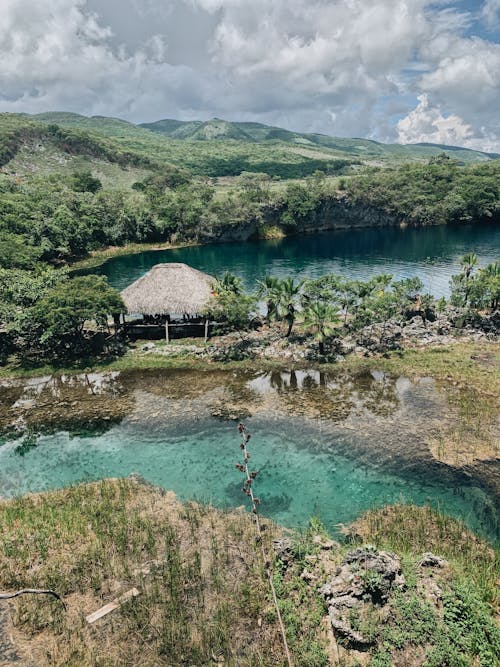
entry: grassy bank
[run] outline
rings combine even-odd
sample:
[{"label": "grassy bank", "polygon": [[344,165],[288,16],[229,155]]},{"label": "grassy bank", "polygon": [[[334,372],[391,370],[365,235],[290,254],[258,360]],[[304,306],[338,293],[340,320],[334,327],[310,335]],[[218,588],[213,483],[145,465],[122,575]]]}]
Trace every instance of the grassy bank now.
[{"label": "grassy bank", "polygon": [[[63,595],[69,610],[65,614],[57,600],[27,596],[8,603],[10,621],[0,627],[0,644],[11,636],[10,652],[26,664],[59,666],[152,665],[214,665],[276,667],[286,664],[250,513],[240,512],[223,513],[207,506],[179,503],[173,495],[130,480],[107,481],[0,503],[0,588],[8,590],[24,587],[52,587]],[[490,667],[494,662],[485,662],[500,641],[494,627],[496,559],[493,549],[466,530],[461,524],[425,508],[393,507],[370,513],[351,528],[347,544],[322,547],[327,537],[317,520],[303,533],[289,534],[291,547],[287,561],[274,557],[271,542],[282,530],[268,522],[263,544],[273,563],[274,580],[295,666],[300,667],[326,667],[330,665],[442,665]],[[349,550],[364,541],[400,552],[408,588],[391,601],[384,624],[361,630],[372,633],[373,645],[362,655],[339,642],[332,635],[319,590]],[[92,626],[85,623],[85,616],[135,586],[140,594]],[[431,549],[450,560],[443,572],[424,573],[418,564],[423,552]],[[441,591],[443,604],[431,607],[425,591],[431,584]],[[431,662],[432,656],[442,656],[455,662]],[[404,651],[413,659],[398,663]],[[460,616],[447,613],[453,607]]]},{"label": "grassy bank", "polygon": [[[187,351],[179,350],[180,346],[195,346],[200,349],[210,346],[210,340],[206,345],[201,338],[170,342],[156,341],[157,349],[146,352],[140,348],[145,341],[139,341],[129,348],[123,356],[109,360],[101,358],[81,360],[73,364],[61,365],[47,363],[38,365],[19,362],[16,358],[11,358],[4,366],[0,366],[0,378],[33,377],[50,374],[60,375],[83,372],[128,371],[148,369],[190,368],[194,367],[204,370],[214,369],[221,370],[248,369],[252,370],[318,368],[330,372],[347,370],[355,372],[368,372],[372,370],[381,370],[394,375],[404,375],[408,377],[426,376],[435,378],[441,382],[449,382],[459,388],[469,388],[479,392],[484,400],[492,402],[500,388],[498,369],[500,362],[500,343],[457,343],[453,345],[396,351],[383,356],[363,357],[352,355],[337,363],[294,362],[287,359],[247,359],[240,361],[217,362],[207,357],[199,357]],[[169,348],[176,351],[170,355],[161,353]]]},{"label": "grassy bank", "polygon": [[174,244],[167,242],[162,243],[129,243],[122,246],[112,246],[91,252],[89,256],[73,261],[69,263],[70,271],[75,271],[92,269],[102,265],[108,260],[112,258],[131,255],[149,251],[166,250],[191,246],[200,244],[192,242],[187,242],[179,244]]}]

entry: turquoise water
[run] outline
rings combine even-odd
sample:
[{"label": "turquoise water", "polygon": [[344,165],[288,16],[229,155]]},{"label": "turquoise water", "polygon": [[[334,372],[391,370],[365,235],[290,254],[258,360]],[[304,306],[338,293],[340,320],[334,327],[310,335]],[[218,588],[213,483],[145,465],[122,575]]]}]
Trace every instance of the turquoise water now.
[{"label": "turquoise water", "polygon": [[253,289],[257,280],[268,274],[280,276],[316,277],[333,272],[362,280],[380,273],[393,273],[398,279],[419,275],[428,291],[438,297],[449,295],[449,281],[452,274],[458,271],[460,257],[467,252],[476,252],[482,265],[493,261],[500,255],[500,226],[490,225],[439,226],[400,229],[390,227],[375,229],[341,230],[290,237],[280,240],[210,245],[159,251],[151,251],[112,259],[94,271],[107,275],[113,286],[121,290],[145,273],[154,265],[161,262],[183,262],[212,275],[228,270],[242,277],[247,287]]},{"label": "turquoise water", "polygon": [[[495,540],[499,529],[494,497],[472,481],[445,466],[441,468],[414,456],[411,465],[397,457],[388,440],[388,429],[396,430],[395,441],[400,440],[409,457],[420,448],[421,442],[411,437],[404,410],[411,414],[412,427],[421,428],[418,405],[427,412],[434,390],[429,384],[412,389],[406,379],[405,392],[414,391],[416,400],[407,406],[397,405],[384,416],[367,414],[366,404],[359,411],[366,416],[356,429],[356,408],[340,423],[283,414],[275,410],[256,414],[245,422],[252,433],[250,445],[252,467],[261,470],[255,488],[262,501],[262,513],[290,527],[305,525],[312,515],[319,516],[330,530],[335,531],[339,523],[349,523],[367,509],[397,502],[429,504],[466,521],[470,527]],[[216,419],[203,409],[204,396],[188,400],[166,398],[150,392],[161,376],[155,375],[148,388],[137,384],[133,390],[135,404],[119,423],[105,425],[94,431],[75,428],[72,433],[55,427],[54,432],[33,434],[0,441],[0,495],[8,497],[67,486],[78,482],[138,473],[150,482],[175,491],[181,498],[209,502],[224,508],[244,505],[245,497],[241,491],[241,474],[233,466],[240,459],[239,440],[235,422]],[[400,391],[397,402],[407,401]],[[59,400],[66,400],[58,389]],[[363,423],[372,425],[366,431]],[[109,393],[117,392],[116,385]]]}]

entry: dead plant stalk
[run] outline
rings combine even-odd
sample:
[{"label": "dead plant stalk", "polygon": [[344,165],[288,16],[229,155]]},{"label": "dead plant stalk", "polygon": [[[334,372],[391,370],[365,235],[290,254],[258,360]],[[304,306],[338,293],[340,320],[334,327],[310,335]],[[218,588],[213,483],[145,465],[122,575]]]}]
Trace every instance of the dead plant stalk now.
[{"label": "dead plant stalk", "polygon": [[236,468],[245,475],[245,480],[243,484],[243,492],[250,498],[257,535],[256,541],[259,545],[266,575],[272,595],[273,601],[277,616],[287,661],[289,667],[293,667],[293,664],[286,637],[286,633],[279,606],[275,587],[272,578],[271,563],[265,551],[263,539],[263,530],[260,521],[258,511],[258,506],[261,500],[253,494],[253,482],[258,475],[258,471],[250,471],[248,464],[250,457],[247,446],[251,436],[244,425],[245,424],[239,423],[238,430],[242,438],[240,445],[243,455],[243,464],[236,464]]}]

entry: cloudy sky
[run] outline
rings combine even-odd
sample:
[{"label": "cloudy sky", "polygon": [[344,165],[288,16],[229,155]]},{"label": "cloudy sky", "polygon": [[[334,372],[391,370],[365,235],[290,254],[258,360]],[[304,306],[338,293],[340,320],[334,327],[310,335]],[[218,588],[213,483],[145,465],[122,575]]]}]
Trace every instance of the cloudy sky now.
[{"label": "cloudy sky", "polygon": [[215,116],[233,120],[255,120],[292,129],[404,142],[430,141],[500,151],[500,0],[178,0],[0,0],[0,111],[39,112],[49,110],[67,110],[90,115],[111,115],[138,122],[169,118],[204,120]]}]

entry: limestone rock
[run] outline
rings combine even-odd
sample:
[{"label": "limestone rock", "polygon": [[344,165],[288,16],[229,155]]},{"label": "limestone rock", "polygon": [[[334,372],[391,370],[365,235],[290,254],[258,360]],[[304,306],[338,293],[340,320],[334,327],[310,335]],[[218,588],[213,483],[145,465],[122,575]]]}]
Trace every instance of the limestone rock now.
[{"label": "limestone rock", "polygon": [[404,588],[406,583],[402,572],[400,559],[393,553],[366,548],[360,548],[348,553],[334,575],[320,590],[328,608],[329,616],[333,631],[339,636],[348,642],[351,647],[360,650],[366,650],[372,643],[371,639],[363,636],[359,631],[352,627],[350,620],[352,609],[362,616],[363,612],[375,605],[379,607],[385,605],[389,598],[392,590],[397,587]]},{"label": "limestone rock", "polygon": [[447,561],[441,557],[437,556],[430,552],[424,553],[421,562],[420,560],[420,565],[424,567],[437,567],[442,568],[447,566]]},{"label": "limestone rock", "polygon": [[285,563],[287,563],[292,559],[293,555],[292,546],[292,542],[290,538],[284,537],[283,538],[277,539],[273,541],[273,548],[277,558],[278,558]]}]

